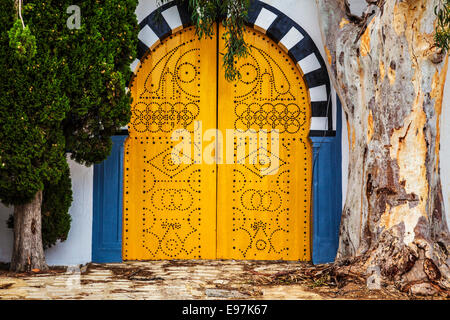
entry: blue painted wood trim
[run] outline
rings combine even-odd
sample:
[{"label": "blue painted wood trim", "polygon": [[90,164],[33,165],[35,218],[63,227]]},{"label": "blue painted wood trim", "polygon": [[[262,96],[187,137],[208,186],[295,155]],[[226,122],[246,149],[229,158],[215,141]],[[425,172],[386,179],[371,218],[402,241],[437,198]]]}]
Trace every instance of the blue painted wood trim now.
[{"label": "blue painted wood trim", "polygon": [[94,166],[94,188],[93,211],[93,228],[92,251],[92,261],[97,263],[118,262],[122,262],[122,207],[123,197],[122,193],[123,187],[123,168],[124,142],[127,136],[112,136],[113,146],[110,156],[103,162]]},{"label": "blue painted wood trim", "polygon": [[341,124],[341,102],[337,99],[337,112],[336,137],[311,137],[313,144],[313,232],[313,263],[316,264],[334,262],[338,247],[340,222],[342,210],[342,171]]}]

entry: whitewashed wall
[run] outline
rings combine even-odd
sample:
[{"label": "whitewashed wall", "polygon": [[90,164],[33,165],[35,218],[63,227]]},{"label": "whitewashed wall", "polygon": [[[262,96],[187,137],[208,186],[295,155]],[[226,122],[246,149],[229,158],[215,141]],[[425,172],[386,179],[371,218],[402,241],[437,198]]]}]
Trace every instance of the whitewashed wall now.
[{"label": "whitewashed wall", "polygon": [[[73,196],[74,200],[69,212],[72,218],[72,225],[67,240],[54,246],[46,251],[46,257],[48,265],[68,265],[83,264],[91,261],[92,241],[92,213],[93,191],[93,167],[88,168],[80,165],[70,160],[69,162],[72,179]],[[0,204],[0,262],[9,262],[11,257],[13,241],[13,234],[12,230],[6,227],[6,222],[10,214],[12,214],[12,208],[8,208]]]},{"label": "whitewashed wall", "polygon": [[450,229],[450,68],[447,73],[447,79],[444,90],[443,109],[441,120],[441,135],[440,158],[441,177],[442,181],[443,193],[447,223]]},{"label": "whitewashed wall", "polygon": [[86,167],[78,164],[73,161],[69,161],[72,179],[73,201],[70,211],[72,219],[72,223],[68,238],[65,242],[59,243],[55,246],[50,248],[46,251],[46,258],[49,265],[66,265],[83,264],[91,261],[92,251],[92,236],[93,204],[93,167]]}]

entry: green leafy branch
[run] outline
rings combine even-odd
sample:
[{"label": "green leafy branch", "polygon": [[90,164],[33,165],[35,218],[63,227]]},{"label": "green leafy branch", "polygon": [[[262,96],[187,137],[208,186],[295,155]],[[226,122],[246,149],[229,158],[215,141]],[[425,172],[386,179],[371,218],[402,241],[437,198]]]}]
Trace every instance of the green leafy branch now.
[{"label": "green leafy branch", "polygon": [[25,25],[22,15],[22,0],[16,0],[15,5],[17,14],[17,18],[12,27],[8,32],[9,42],[10,47],[15,50],[16,55],[21,59],[29,59],[36,55],[36,39],[30,30],[28,26]]},{"label": "green leafy branch", "polygon": [[22,22],[18,18],[14,24],[12,28],[8,31],[9,40],[9,44],[11,48],[15,50],[17,57],[21,59],[28,59],[33,57],[36,53],[36,38],[32,34],[28,26],[23,27]]},{"label": "green leafy branch", "polygon": [[[187,3],[192,12],[191,18],[196,28],[196,33],[200,38],[214,36],[214,23],[221,20],[225,29],[222,36],[225,42],[225,46],[226,50],[223,57],[223,66],[225,70],[225,78],[229,81],[233,81],[241,77],[240,72],[235,68],[237,59],[242,58],[247,56],[250,50],[249,46],[244,42],[244,29],[248,15],[248,11],[250,4],[250,0],[178,0],[177,3]],[[160,0],[161,5],[169,1],[167,0]]]},{"label": "green leafy branch", "polygon": [[223,35],[226,45],[226,51],[223,58],[223,65],[225,69],[225,77],[228,81],[232,81],[236,79],[240,79],[241,76],[239,72],[235,67],[235,58],[247,57],[250,49],[244,40],[244,30],[245,24],[248,14],[249,0],[235,0],[233,1],[228,1],[227,9],[228,13],[227,18],[223,22],[225,29],[224,35]]},{"label": "green leafy branch", "polygon": [[435,7],[435,13],[438,19],[437,24],[435,36],[435,41],[437,46],[441,48],[447,52],[449,49],[450,43],[450,0],[441,0],[440,5]]}]

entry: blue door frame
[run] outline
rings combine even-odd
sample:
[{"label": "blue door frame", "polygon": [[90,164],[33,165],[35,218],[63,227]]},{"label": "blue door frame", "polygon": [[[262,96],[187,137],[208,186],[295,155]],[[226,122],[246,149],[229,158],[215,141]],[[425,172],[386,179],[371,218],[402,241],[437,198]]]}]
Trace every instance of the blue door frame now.
[{"label": "blue door frame", "polygon": [[93,211],[93,220],[92,261],[100,263],[113,262],[122,262],[122,201],[123,197],[122,193],[123,183],[123,166],[124,142],[127,136],[112,136],[113,147],[111,153],[107,159],[103,162],[94,166],[94,188]]},{"label": "blue door frame", "polygon": [[[312,260],[314,264],[333,262],[337,253],[340,220],[342,208],[341,129],[341,107],[338,99],[336,136],[311,137],[313,145],[313,211],[313,219]],[[122,262],[122,199],[124,142],[127,136],[113,136],[113,148],[110,156],[102,163],[94,166],[94,203],[92,260],[99,263]]]},{"label": "blue door frame", "polygon": [[313,236],[312,259],[314,264],[334,262],[338,247],[339,231],[342,208],[342,150],[341,146],[342,128],[341,103],[337,97],[336,136],[315,137],[311,137],[313,145],[313,186],[312,190],[313,198],[313,227]]}]

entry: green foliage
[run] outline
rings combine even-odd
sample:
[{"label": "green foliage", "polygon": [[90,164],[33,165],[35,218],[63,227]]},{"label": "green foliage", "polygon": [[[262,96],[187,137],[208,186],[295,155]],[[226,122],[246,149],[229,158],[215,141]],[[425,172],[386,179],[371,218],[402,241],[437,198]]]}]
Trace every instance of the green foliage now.
[{"label": "green foliage", "polygon": [[[214,32],[213,24],[217,21],[221,20],[225,29],[223,36],[226,43],[226,51],[223,58],[223,66],[225,70],[225,78],[229,81],[233,81],[241,77],[240,73],[235,67],[235,61],[242,57],[246,57],[250,49],[245,42],[243,33],[245,24],[248,16],[248,11],[250,4],[250,0],[178,0],[179,3],[187,2],[192,12],[192,20],[196,28],[196,33],[200,38],[212,36]],[[169,0],[161,0],[162,5]]]},{"label": "green foliage", "polygon": [[[134,12],[137,5],[138,0],[110,0],[108,1],[84,1],[79,4],[83,18],[80,30],[72,30],[65,35],[67,40],[60,48],[61,52],[70,50],[70,56],[65,60],[69,71],[66,81],[66,91],[74,102],[65,125],[67,148],[72,151],[72,158],[81,163],[91,164],[102,161],[110,152],[112,146],[110,136],[116,133],[117,129],[128,124],[131,115],[130,106],[131,93],[125,94],[125,87],[132,75],[129,66],[136,57],[138,26]],[[72,5],[74,1],[66,1]]]},{"label": "green foliage", "polygon": [[226,1],[216,0],[189,0],[189,6],[192,12],[191,18],[194,23],[196,27],[197,34],[200,38],[205,37],[209,37],[214,35],[214,30],[213,25],[221,16],[224,8],[226,4]]},{"label": "green foliage", "polygon": [[56,183],[49,183],[45,185],[43,196],[43,204],[41,209],[42,219],[42,239],[44,248],[48,248],[56,244],[57,240],[66,241],[70,229],[71,217],[68,211],[71,205],[73,199],[72,197],[71,180],[69,167],[67,166],[60,180]]},{"label": "green foliage", "polygon": [[438,20],[438,24],[436,28],[435,39],[436,45],[444,50],[445,52],[449,50],[450,42],[450,0],[442,0],[440,5],[435,8],[435,12],[437,16]]},{"label": "green foliage", "polygon": [[16,54],[19,59],[29,59],[33,57],[36,53],[36,38],[32,35],[30,30],[28,26],[23,27],[21,20],[17,19],[11,29],[8,33],[9,39],[9,44],[11,48],[15,50]]},{"label": "green foliage", "polygon": [[[110,136],[129,122],[131,97],[124,89],[132,74],[129,66],[136,56],[138,27],[135,12],[138,0],[79,1],[69,0],[30,0],[25,2],[22,13],[26,28],[22,28],[16,21],[17,13],[12,0],[0,0],[0,120],[0,200],[6,204],[20,204],[29,202],[39,190],[45,190],[46,199],[50,199],[48,188],[62,184],[68,193],[70,186],[67,179],[67,151],[76,162],[88,165],[102,161],[109,155],[112,145]],[[48,216],[56,219],[47,225],[59,229],[48,239],[63,238],[69,221],[61,213],[71,198],[71,192],[56,203],[55,198],[51,200],[57,208],[58,214]],[[66,23],[69,16],[66,12],[69,5],[78,5],[81,10],[81,28],[70,30]],[[61,186],[54,189],[54,195],[62,190]],[[46,202],[43,206],[47,208],[53,205]],[[22,47],[17,55],[18,42]],[[34,37],[35,45],[28,41]],[[49,208],[46,212],[57,212]]]},{"label": "green foliage", "polygon": [[[43,195],[43,202],[41,210],[42,214],[42,239],[44,248],[48,248],[56,244],[58,240],[62,241],[66,240],[70,229],[71,217],[68,211],[71,205],[72,199],[72,194],[70,172],[69,168],[67,166],[60,180],[56,184],[49,183],[45,184]],[[8,227],[12,229],[14,225],[14,218],[12,214],[7,221]]]},{"label": "green foliage", "polygon": [[223,36],[224,36],[226,43],[226,51],[223,58],[225,71],[225,78],[230,81],[241,78],[241,76],[238,70],[234,68],[236,58],[245,57],[247,56],[250,49],[244,40],[244,29],[246,18],[248,14],[249,1],[236,0],[232,1],[228,1],[228,17],[222,21],[226,31]]}]

